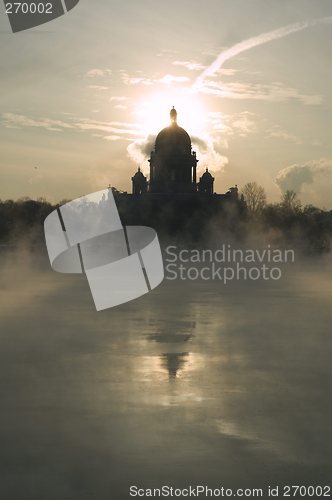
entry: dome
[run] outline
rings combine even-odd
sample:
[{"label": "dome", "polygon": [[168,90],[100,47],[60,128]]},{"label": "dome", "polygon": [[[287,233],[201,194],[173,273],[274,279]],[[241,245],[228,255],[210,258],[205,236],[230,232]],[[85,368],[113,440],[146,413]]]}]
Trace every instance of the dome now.
[{"label": "dome", "polygon": [[212,176],[211,174],[208,170],[208,168],[206,168],[206,171],[204,173],[201,178],[205,180],[209,180],[214,178]]},{"label": "dome", "polygon": [[176,121],[177,119],[177,113],[173,106],[173,108],[170,113],[171,121],[171,125],[163,129],[157,136],[155,144],[155,149],[156,153],[169,154],[191,154],[191,140],[189,135],[183,128],[179,127]]},{"label": "dome", "polygon": [[168,127],[164,128],[157,136],[155,144],[155,148],[156,152],[166,152],[164,153],[180,152],[186,154],[191,154],[191,141],[190,137],[187,132],[176,124],[173,124]]},{"label": "dome", "polygon": [[139,167],[137,171],[134,175],[134,178],[139,179],[137,178],[141,178],[145,179],[145,177],[143,173],[141,172],[140,167]]}]

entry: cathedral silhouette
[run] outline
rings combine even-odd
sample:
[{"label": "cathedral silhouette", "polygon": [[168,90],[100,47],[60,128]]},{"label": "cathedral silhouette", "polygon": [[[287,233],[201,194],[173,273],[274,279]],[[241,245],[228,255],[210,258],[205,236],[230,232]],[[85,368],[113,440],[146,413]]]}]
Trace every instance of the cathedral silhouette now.
[{"label": "cathedral silhouette", "polygon": [[140,166],[132,179],[132,193],[134,196],[147,195],[159,198],[166,195],[169,197],[177,197],[186,195],[203,196],[225,197],[234,199],[238,199],[238,191],[237,186],[230,188],[228,192],[224,195],[218,195],[214,193],[214,178],[207,168],[197,183],[197,168],[198,160],[196,156],[196,152],[192,150],[192,145],[190,136],[177,122],[177,112],[173,106],[170,112],[170,125],[161,130],[156,138],[154,150],[152,152],[149,160],[150,166],[150,170],[149,181],[141,171]]}]

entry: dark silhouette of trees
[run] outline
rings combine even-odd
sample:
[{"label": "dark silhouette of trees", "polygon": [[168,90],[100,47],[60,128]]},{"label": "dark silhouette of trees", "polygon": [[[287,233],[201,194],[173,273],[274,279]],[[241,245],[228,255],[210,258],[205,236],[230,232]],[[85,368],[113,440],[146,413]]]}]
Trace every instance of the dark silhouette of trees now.
[{"label": "dark silhouette of trees", "polygon": [[32,200],[29,198],[25,197],[15,201],[12,200],[0,201],[0,242],[7,242],[10,240],[15,240],[32,237],[37,238],[42,235],[43,227],[43,223],[48,214],[55,208],[44,199],[40,198],[36,200]]},{"label": "dark silhouette of trees", "polygon": [[267,205],[262,212],[262,219],[264,230],[274,230],[281,240],[287,244],[302,248],[306,252],[314,253],[329,251],[331,246],[332,230],[332,211],[325,211],[311,205],[302,206],[297,194],[293,191],[286,191],[283,195],[280,203]]},{"label": "dark silhouette of trees", "polygon": [[242,192],[243,197],[248,209],[251,213],[256,214],[260,213],[266,204],[267,197],[264,188],[255,182],[249,182],[243,187]]},{"label": "dark silhouette of trees", "polygon": [[296,192],[292,190],[288,190],[282,195],[282,199],[281,204],[284,208],[287,211],[292,212],[296,212],[300,210],[301,208],[301,203],[297,196]]},{"label": "dark silhouette of trees", "polygon": [[[332,211],[322,210],[311,205],[302,206],[295,192],[289,191],[284,193],[279,203],[267,204],[265,190],[254,181],[246,185],[243,190],[243,199],[235,200],[225,197],[221,198],[217,196],[207,197],[168,199],[156,200],[149,197],[132,197],[120,192],[114,192],[123,225],[145,225],[154,227],[162,238],[181,241],[186,244],[205,244],[211,240],[223,242],[229,235],[232,241],[244,242],[253,235],[259,235],[261,241],[268,243],[302,248],[306,252],[316,253],[329,251],[332,238]],[[34,200],[23,198],[16,201],[10,200],[0,201],[0,244],[15,243],[24,240],[32,244],[44,245],[43,223],[49,213],[68,200],[64,200],[55,206],[41,198]]]}]

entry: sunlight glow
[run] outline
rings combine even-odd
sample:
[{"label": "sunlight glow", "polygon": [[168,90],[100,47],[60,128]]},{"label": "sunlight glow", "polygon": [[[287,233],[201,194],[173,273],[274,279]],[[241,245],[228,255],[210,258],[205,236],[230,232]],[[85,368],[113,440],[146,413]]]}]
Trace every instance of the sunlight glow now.
[{"label": "sunlight glow", "polygon": [[178,115],[178,125],[182,127],[188,132],[190,136],[200,136],[205,135],[207,124],[207,111],[204,107],[197,94],[195,95],[187,89],[173,89],[165,90],[159,93],[153,94],[147,99],[141,101],[134,112],[142,128],[143,135],[156,134],[162,129],[170,124],[170,111],[173,105],[177,111]]},{"label": "sunlight glow", "polygon": [[155,137],[162,129],[170,125],[170,111],[173,105],[177,111],[177,122],[179,126],[185,129],[191,138],[193,151],[195,151],[199,160],[198,171],[198,176],[208,167],[211,172],[218,172],[228,163],[228,159],[222,153],[218,147],[219,139],[216,135],[216,127],[224,129],[222,116],[219,112],[211,116],[201,96],[190,88],[177,89],[173,87],[149,95],[146,99],[142,99],[132,113],[139,128],[139,132],[142,138],[131,143],[127,149],[130,158],[141,167],[145,174],[149,174],[149,165],[148,161],[149,155],[153,148]]}]

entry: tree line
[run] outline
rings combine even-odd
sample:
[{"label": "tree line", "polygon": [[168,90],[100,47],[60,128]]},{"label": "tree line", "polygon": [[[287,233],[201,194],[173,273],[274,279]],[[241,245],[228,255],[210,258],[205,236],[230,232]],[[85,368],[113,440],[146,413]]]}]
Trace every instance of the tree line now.
[{"label": "tree line", "polygon": [[260,224],[264,232],[275,230],[274,239],[283,239],[289,243],[304,247],[307,251],[318,252],[324,252],[329,251],[331,247],[332,227],[332,211],[327,211],[316,207],[312,205],[303,205],[296,192],[292,190],[286,190],[281,197],[280,202],[272,204],[268,203],[266,193],[263,187],[254,182],[249,182],[242,188],[242,196],[247,208],[248,219],[248,223],[252,225]]},{"label": "tree line", "polygon": [[[202,243],[214,238],[230,236],[234,239],[244,242],[253,236],[262,236],[265,242],[277,245],[290,245],[304,248],[304,252],[326,252],[330,250],[332,234],[332,211],[323,210],[311,205],[303,205],[295,191],[285,191],[278,203],[268,203],[264,188],[255,182],[249,182],[242,188],[238,201],[231,200],[220,202],[218,197],[206,198],[195,197],[192,201],[183,200],[156,203],[147,197],[144,202],[113,190],[123,223],[127,225],[148,225],[154,227],[161,236],[176,238],[186,242]],[[22,198],[16,201],[10,200],[0,201],[0,244],[15,243],[23,238],[33,244],[42,244],[44,240],[43,231],[43,223],[48,214],[68,200],[64,200],[56,204],[52,204],[43,198],[36,199]]]}]

